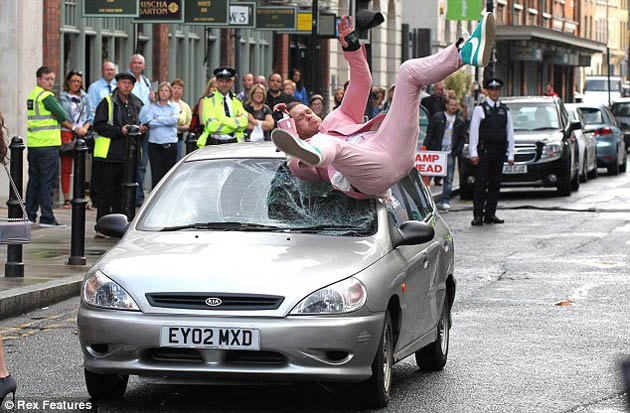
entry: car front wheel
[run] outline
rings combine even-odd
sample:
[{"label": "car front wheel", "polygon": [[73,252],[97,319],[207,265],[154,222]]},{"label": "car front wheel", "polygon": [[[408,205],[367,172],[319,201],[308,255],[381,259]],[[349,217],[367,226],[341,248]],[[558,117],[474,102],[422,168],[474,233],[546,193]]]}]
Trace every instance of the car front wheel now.
[{"label": "car front wheel", "polygon": [[582,170],[580,174],[580,181],[581,183],[585,183],[587,182],[589,177],[588,174],[588,168],[587,153],[585,152],[583,157]]},{"label": "car front wheel", "polygon": [[91,397],[97,400],[109,400],[122,398],[126,390],[129,376],[127,375],[109,374],[102,374],[94,373],[84,369],[85,379],[87,390]]},{"label": "car front wheel", "polygon": [[450,308],[448,300],[445,298],[440,318],[437,325],[437,338],[434,342],[419,350],[415,353],[416,363],[421,370],[430,371],[439,371],[443,369],[447,361],[449,344],[450,328]]},{"label": "car front wheel", "polygon": [[393,366],[393,351],[394,347],[393,336],[393,327],[391,315],[387,310],[385,317],[385,322],[383,328],[381,339],[376,355],[372,364],[372,377],[367,381],[362,384],[360,395],[361,400],[371,408],[381,408],[386,406],[390,398]]}]

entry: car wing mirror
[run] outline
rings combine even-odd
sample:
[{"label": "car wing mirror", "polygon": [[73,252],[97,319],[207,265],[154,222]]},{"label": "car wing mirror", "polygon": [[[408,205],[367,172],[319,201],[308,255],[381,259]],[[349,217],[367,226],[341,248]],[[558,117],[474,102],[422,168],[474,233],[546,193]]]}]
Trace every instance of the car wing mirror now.
[{"label": "car wing mirror", "polygon": [[404,221],[397,230],[399,235],[393,241],[393,247],[395,248],[401,245],[416,245],[425,243],[433,240],[435,233],[434,228],[425,222],[417,221]]},{"label": "car wing mirror", "polygon": [[123,237],[130,223],[129,222],[126,215],[117,213],[115,214],[109,214],[104,216],[99,219],[95,227],[96,231],[108,236],[119,239]]},{"label": "car wing mirror", "polygon": [[573,131],[578,130],[583,128],[583,127],[582,123],[578,120],[574,120],[570,122],[570,130]]}]

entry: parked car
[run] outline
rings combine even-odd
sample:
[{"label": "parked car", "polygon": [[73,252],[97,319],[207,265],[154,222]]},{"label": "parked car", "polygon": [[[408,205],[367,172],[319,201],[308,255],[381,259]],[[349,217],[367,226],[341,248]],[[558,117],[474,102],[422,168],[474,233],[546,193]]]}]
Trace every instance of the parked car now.
[{"label": "parked car", "polygon": [[[545,97],[505,97],[500,100],[509,107],[513,119],[515,148],[515,164],[510,167],[506,161],[503,168],[502,187],[556,187],[559,195],[570,196],[571,192],[579,189],[578,147],[574,130],[580,130],[582,125],[577,121],[571,122],[568,114],[561,99],[557,97]],[[464,199],[473,195],[476,170],[470,161],[468,144],[465,144],[460,163],[460,193]]]},{"label": "parked car", "polygon": [[619,127],[622,131],[624,135],[624,140],[626,151],[630,151],[630,98],[621,98],[611,106],[611,111],[616,120]]},{"label": "parked car", "polygon": [[593,132],[585,132],[586,123],[581,113],[577,108],[577,104],[564,104],[569,114],[571,121],[579,121],[583,128],[574,130],[578,145],[578,152],[579,156],[578,169],[580,172],[580,182],[585,183],[589,178],[593,179],[597,177],[597,156],[596,151],[597,141]]},{"label": "parked car", "polygon": [[614,76],[610,76],[610,80],[607,76],[585,76],[584,92],[582,96],[582,102],[593,105],[598,105],[600,104],[608,106],[620,99],[622,91],[622,82],[620,77]]},{"label": "parked car", "polygon": [[610,110],[604,105],[592,105],[585,103],[581,103],[578,107],[586,123],[585,132],[592,132],[596,136],[597,142],[597,153],[598,167],[607,168],[608,175],[616,175],[620,172],[625,172],[627,167],[627,155],[622,131],[618,126],[614,116]]},{"label": "parked car", "polygon": [[78,315],[79,340],[84,356],[85,378],[89,394],[96,399],[123,397],[129,375],[153,376],[182,383],[303,381],[354,382],[363,400],[374,406],[385,406],[390,394],[393,364],[413,354],[421,370],[441,370],[447,361],[451,310],[455,296],[453,238],[415,168],[392,188],[392,197],[384,200],[350,198],[325,183],[300,181],[291,174],[282,155],[269,142],[204,147],[180,161],[156,187],[130,224],[122,214],[107,215],[97,222],[99,232],[122,238],[85,275]]}]

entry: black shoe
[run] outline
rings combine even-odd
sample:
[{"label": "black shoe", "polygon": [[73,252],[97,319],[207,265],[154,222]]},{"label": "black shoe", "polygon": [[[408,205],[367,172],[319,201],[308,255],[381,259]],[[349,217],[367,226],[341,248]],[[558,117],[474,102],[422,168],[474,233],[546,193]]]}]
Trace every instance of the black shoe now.
[{"label": "black shoe", "polygon": [[0,379],[0,404],[1,406],[6,396],[11,392],[13,396],[13,402],[15,405],[15,392],[17,387],[17,383],[14,377],[10,375]]},{"label": "black shoe", "polygon": [[485,217],[485,220],[484,220],[486,224],[502,224],[505,222],[504,220],[499,218],[495,215],[493,215],[489,217]]},{"label": "black shoe", "polygon": [[481,217],[476,217],[472,220],[471,225],[475,226],[479,226],[483,225],[483,221]]}]

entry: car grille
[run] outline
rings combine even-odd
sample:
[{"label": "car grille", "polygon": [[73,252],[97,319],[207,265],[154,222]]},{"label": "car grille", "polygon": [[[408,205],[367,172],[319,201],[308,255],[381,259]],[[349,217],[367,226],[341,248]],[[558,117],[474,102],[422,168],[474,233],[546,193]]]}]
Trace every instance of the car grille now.
[{"label": "car grille", "polygon": [[[285,298],[280,296],[244,294],[212,293],[147,293],[146,297],[149,303],[153,307],[201,310],[274,310],[280,306]],[[206,304],[207,299],[213,299],[215,305]]]},{"label": "car grille", "polygon": [[286,358],[281,354],[276,352],[264,351],[231,350],[226,352],[226,362],[232,364],[255,365],[281,365],[286,363]]},{"label": "car grille", "polygon": [[146,354],[150,359],[161,362],[173,362],[196,363],[203,362],[203,359],[200,353],[196,349],[180,348],[173,348],[164,347],[160,348],[155,348],[147,350]]},{"label": "car grille", "polygon": [[518,163],[522,163],[534,161],[537,157],[537,149],[536,145],[532,145],[526,144],[528,145],[515,145],[515,155],[514,160]]}]

